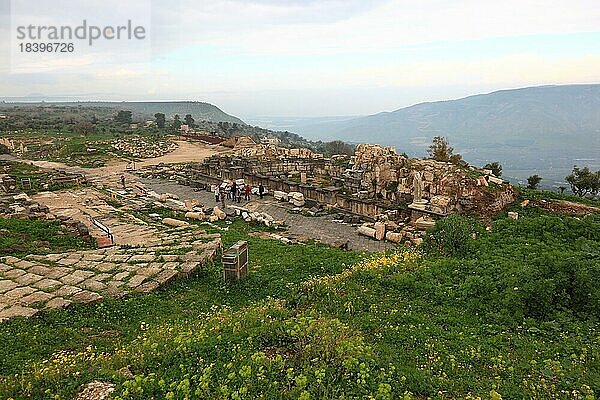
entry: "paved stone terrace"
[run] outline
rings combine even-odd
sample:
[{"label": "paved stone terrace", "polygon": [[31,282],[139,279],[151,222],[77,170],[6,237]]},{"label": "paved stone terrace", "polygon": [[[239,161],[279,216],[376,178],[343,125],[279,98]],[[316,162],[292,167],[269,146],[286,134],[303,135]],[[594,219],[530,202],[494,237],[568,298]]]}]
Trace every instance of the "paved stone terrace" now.
[{"label": "paved stone terrace", "polygon": [[18,316],[31,317],[41,310],[61,309],[72,303],[91,303],[100,302],[104,297],[119,298],[130,293],[144,293],[152,291],[179,276],[186,276],[196,271],[213,258],[221,247],[220,234],[207,234],[193,226],[181,228],[173,228],[162,231],[157,235],[157,240],[145,246],[122,247],[44,255],[29,255],[23,258],[9,256],[0,258],[0,321]]},{"label": "paved stone terrace", "polygon": [[[333,221],[333,216],[310,217],[297,213],[288,212],[294,207],[287,203],[275,201],[272,196],[267,196],[261,201],[258,196],[252,195],[251,201],[247,202],[242,199],[241,203],[226,201],[227,205],[231,204],[248,208],[253,211],[264,212],[270,215],[276,220],[285,220],[289,228],[286,233],[292,237],[300,239],[313,239],[329,245],[338,245],[348,241],[350,250],[374,252],[394,248],[393,244],[383,241],[376,241],[370,238],[358,235],[354,226]],[[184,199],[198,199],[203,205],[212,207],[221,203],[216,203],[214,195],[206,190],[196,191],[190,187],[170,182],[166,182],[156,179],[140,179],[146,186],[159,193],[173,193]]]}]

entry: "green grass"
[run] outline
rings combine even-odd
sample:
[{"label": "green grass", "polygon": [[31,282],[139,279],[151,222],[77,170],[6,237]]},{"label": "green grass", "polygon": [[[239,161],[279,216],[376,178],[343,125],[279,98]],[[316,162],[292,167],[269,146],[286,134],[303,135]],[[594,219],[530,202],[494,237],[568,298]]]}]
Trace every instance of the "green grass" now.
[{"label": "green grass", "polygon": [[[272,296],[285,297],[291,293],[294,286],[309,277],[340,272],[345,266],[361,258],[361,254],[338,251],[321,245],[290,246],[271,240],[263,240],[246,235],[254,229],[243,223],[236,223],[233,228],[223,234],[223,242],[228,246],[241,239],[249,240],[251,277],[241,283],[225,285],[222,281],[220,262],[214,263],[192,278],[177,281],[168,287],[151,294],[115,301],[109,300],[97,306],[76,306],[66,311],[48,313],[30,320],[14,320],[0,325],[0,340],[4,344],[0,348],[0,374],[6,377],[20,372],[25,365],[35,364],[61,350],[77,351],[90,345],[109,352],[116,346],[133,344],[140,332],[140,324],[179,323],[197,320],[214,306],[227,306],[239,309]],[[0,389],[0,399],[4,395]]]},{"label": "green grass", "polygon": [[600,390],[600,291],[595,283],[600,279],[600,214],[577,218],[552,214],[528,206],[517,220],[497,219],[491,232],[479,234],[463,256],[448,257],[404,251],[366,256],[313,244],[291,246],[247,235],[257,228],[235,221],[222,236],[226,247],[241,239],[250,241],[250,278],[238,284],[223,284],[218,261],[190,279],[182,280],[151,294],[45,314],[30,320],[12,320],[0,325],[0,398],[71,398],[83,384],[98,379],[116,383],[116,399],[208,398],[393,399],[399,398],[472,399],[594,399]]},{"label": "green grass", "polygon": [[59,252],[64,252],[70,250],[92,248],[92,244],[83,240],[68,235],[58,222],[53,222],[13,218],[8,219],[4,218],[0,218],[0,255],[14,255],[43,254]]}]

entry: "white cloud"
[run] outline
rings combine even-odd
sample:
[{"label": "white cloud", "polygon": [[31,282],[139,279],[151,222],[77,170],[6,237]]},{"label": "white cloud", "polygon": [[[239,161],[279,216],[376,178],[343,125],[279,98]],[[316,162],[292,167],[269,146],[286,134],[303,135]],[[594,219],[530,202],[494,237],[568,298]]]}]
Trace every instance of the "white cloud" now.
[{"label": "white cloud", "polygon": [[[510,0],[500,1],[465,0],[461,1],[439,0],[422,0],[418,2],[403,0],[392,0],[376,3],[374,7],[367,9],[357,8],[356,2],[352,2],[358,12],[346,14],[326,21],[321,16],[336,12],[335,2],[311,2],[301,5],[295,2],[287,7],[277,6],[269,3],[219,1],[196,6],[186,3],[185,11],[179,8],[179,13],[163,13],[155,27],[160,38],[157,43],[165,49],[182,43],[226,46],[244,53],[263,55],[295,55],[308,54],[323,55],[342,52],[352,53],[382,51],[411,45],[434,42],[473,40],[485,38],[554,33],[594,32],[600,25],[600,8],[595,0],[568,1],[564,0]],[[177,18],[178,27],[165,34],[162,24],[172,27],[173,18]]]},{"label": "white cloud", "polygon": [[[36,93],[75,95],[83,93],[106,99],[197,99],[231,105],[230,112],[274,114],[331,114],[360,113],[397,108],[410,102],[469,94],[474,90],[556,83],[600,82],[600,53],[585,54],[581,49],[570,53],[564,42],[553,51],[542,52],[535,48],[472,50],[486,43],[487,38],[517,38],[526,35],[541,35],[600,31],[600,9],[596,1],[534,0],[523,1],[379,0],[374,1],[352,0],[221,0],[209,1],[178,0],[168,1],[133,0],[126,5],[146,15],[151,11],[151,26],[154,51],[161,57],[151,62],[108,47],[94,47],[93,52],[36,63],[29,81],[22,75],[4,75],[0,64],[3,96],[15,96]],[[69,0],[40,0],[38,8],[27,8],[32,16],[48,8],[65,9]],[[71,22],[78,22],[76,15],[94,10],[98,0],[82,0],[74,5]],[[100,7],[93,17],[109,24],[115,15],[127,16],[126,7],[114,14]],[[219,54],[221,62],[205,63],[198,49],[204,46]],[[463,52],[455,55],[447,51],[434,54],[429,48],[444,49],[447,44]],[[30,1],[16,0],[28,5]],[[477,46],[468,46],[478,40]]]}]

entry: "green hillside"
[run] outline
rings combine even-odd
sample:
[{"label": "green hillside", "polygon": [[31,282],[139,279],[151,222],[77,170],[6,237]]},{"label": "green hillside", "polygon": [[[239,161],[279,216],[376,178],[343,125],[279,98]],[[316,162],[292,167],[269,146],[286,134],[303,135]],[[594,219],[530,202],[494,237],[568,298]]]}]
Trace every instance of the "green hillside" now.
[{"label": "green hillside", "polygon": [[[432,137],[439,135],[446,136],[467,161],[480,165],[496,160],[500,161],[507,170],[538,170],[543,177],[563,178],[573,164],[588,165],[596,170],[600,164],[600,85],[589,85],[544,86],[500,91],[453,100],[423,103],[390,112],[385,112],[369,116],[315,124],[298,128],[297,132],[308,138],[321,137],[333,137],[352,142],[375,142],[385,145],[397,146],[398,151],[423,156]],[[552,170],[560,170],[557,176]]]},{"label": "green hillside", "polygon": [[[37,399],[71,398],[84,383],[99,380],[115,383],[115,399],[492,399],[595,399],[600,390],[600,291],[596,283],[600,278],[600,213],[578,218],[547,212],[534,206],[521,209],[518,221],[499,216],[489,233],[462,217],[452,217],[431,233],[431,241],[418,251],[405,248],[369,256],[327,248],[318,244],[288,245],[247,235],[256,228],[241,222],[233,223],[223,237],[226,246],[240,239],[248,240],[251,251],[250,276],[245,282],[223,285],[220,264],[216,263],[194,278],[178,282],[155,293],[91,306],[78,306],[26,320],[11,320],[0,325],[0,398]],[[544,198],[544,193],[531,193],[527,197]],[[480,233],[471,239],[472,228]]]},{"label": "green hillside", "polygon": [[187,114],[191,114],[196,121],[225,122],[244,124],[243,121],[224,112],[216,106],[205,102],[187,101],[159,102],[53,102],[34,102],[22,103],[16,102],[4,103],[0,103],[0,108],[9,108],[15,106],[26,108],[33,108],[53,106],[64,107],[82,107],[86,109],[91,109],[106,108],[112,110],[128,110],[133,112],[134,119],[142,120],[145,119],[154,119],[155,113],[162,113],[166,114],[167,119],[171,119],[175,114],[179,114],[182,119]]},{"label": "green hillside", "polygon": [[200,121],[204,120],[212,122],[227,122],[241,124],[245,124],[242,120],[226,113],[216,106],[205,102],[180,101],[176,102],[135,102],[113,103],[92,103],[100,106],[104,105],[117,108],[124,108],[133,111],[135,115],[141,115],[147,118],[154,118],[154,114],[159,113],[165,113],[168,120],[176,114],[178,114],[183,118],[187,114],[191,114],[195,120]]}]

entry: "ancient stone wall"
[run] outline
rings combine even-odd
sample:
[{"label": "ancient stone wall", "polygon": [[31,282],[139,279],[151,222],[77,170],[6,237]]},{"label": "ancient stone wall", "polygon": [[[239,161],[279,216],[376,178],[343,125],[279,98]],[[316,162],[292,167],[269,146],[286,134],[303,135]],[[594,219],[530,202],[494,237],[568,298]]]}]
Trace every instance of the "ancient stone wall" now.
[{"label": "ancient stone wall", "polygon": [[[413,208],[421,213],[442,216],[456,212],[486,215],[497,213],[515,200],[517,194],[511,186],[481,170],[425,159],[411,159],[396,153],[393,148],[364,144],[358,145],[354,157],[338,156],[331,158],[314,157],[314,153],[296,149],[283,149],[270,145],[251,145],[244,141],[245,145],[237,148],[236,155],[219,155],[211,157],[202,163],[190,164],[181,173],[180,179],[191,185],[199,187],[201,183],[217,184],[224,180],[242,179],[254,186],[261,184],[270,191],[293,192],[302,193],[306,199],[351,213],[372,218],[388,210]],[[414,205],[414,194],[418,190],[420,203]],[[243,154],[255,154],[250,157]]]}]

